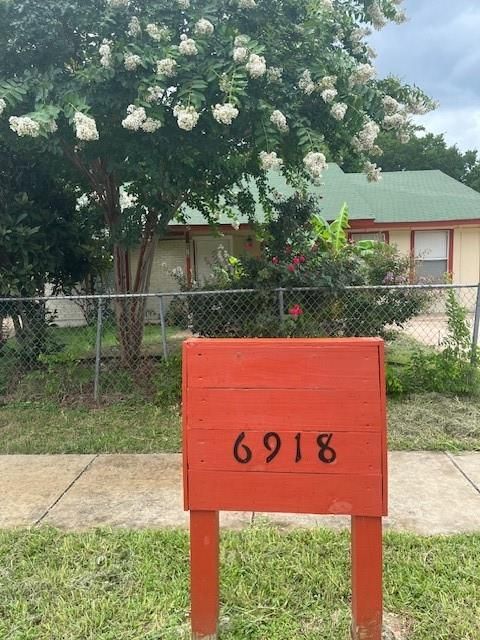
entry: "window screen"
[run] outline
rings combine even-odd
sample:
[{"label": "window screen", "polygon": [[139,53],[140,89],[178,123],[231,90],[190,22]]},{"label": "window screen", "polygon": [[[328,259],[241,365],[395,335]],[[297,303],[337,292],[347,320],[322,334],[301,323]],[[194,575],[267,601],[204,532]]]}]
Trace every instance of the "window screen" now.
[{"label": "window screen", "polygon": [[417,279],[423,279],[430,282],[439,283],[444,282],[446,273],[448,272],[448,255],[449,231],[419,231],[415,233],[415,247],[416,273]]}]

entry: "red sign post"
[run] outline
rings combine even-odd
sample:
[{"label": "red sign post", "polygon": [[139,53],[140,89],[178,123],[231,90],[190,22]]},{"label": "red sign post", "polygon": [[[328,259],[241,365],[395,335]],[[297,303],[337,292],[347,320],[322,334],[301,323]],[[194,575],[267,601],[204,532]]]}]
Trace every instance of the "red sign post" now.
[{"label": "red sign post", "polygon": [[381,640],[382,618],[382,516],[387,514],[387,484],[385,391],[383,341],[377,338],[354,339],[191,339],[184,343],[183,358],[184,491],[186,509],[190,511],[191,549],[191,608],[192,636],[194,640],[216,640],[219,610],[219,510],[352,515],[352,636],[354,640]]}]

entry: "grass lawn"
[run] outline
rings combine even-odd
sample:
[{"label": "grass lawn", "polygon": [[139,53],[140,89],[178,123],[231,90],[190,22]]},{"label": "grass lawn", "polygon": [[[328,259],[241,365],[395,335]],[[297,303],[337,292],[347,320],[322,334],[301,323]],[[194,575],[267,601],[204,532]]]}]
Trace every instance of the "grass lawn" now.
[{"label": "grass lawn", "polygon": [[65,453],[125,453],[178,452],[180,448],[180,423],[178,409],[174,407],[162,408],[147,402],[138,401],[134,403],[120,403],[97,409],[62,407],[55,403],[39,402],[9,404],[0,408],[0,453],[46,454]]},{"label": "grass lawn", "polygon": [[[175,640],[188,637],[188,541],[186,533],[177,531],[141,532],[100,530],[81,534],[64,534],[52,529],[0,531],[0,637],[5,640]],[[221,640],[318,640],[348,640],[350,619],[349,536],[320,529],[282,533],[270,527],[260,525],[242,532],[224,532],[221,546],[222,576]],[[480,536],[466,536],[426,538],[403,534],[387,534],[385,542],[385,608],[390,626],[403,628],[403,633],[393,637],[405,640],[477,640],[480,636]]]},{"label": "grass lawn", "polygon": [[[180,450],[180,422],[178,409],[174,407],[160,407],[148,402],[139,400],[133,403],[122,402],[97,409],[85,407],[63,407],[55,403],[41,402],[12,403],[0,408],[0,453],[58,453],[175,452]],[[391,449],[410,450],[480,450],[480,402],[478,398],[468,399],[449,398],[435,394],[422,394],[401,400],[389,400],[389,444]]]}]

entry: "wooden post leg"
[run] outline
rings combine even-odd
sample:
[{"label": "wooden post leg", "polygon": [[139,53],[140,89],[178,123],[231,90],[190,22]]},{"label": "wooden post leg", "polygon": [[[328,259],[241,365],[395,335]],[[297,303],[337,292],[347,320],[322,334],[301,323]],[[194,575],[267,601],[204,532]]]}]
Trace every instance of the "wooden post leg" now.
[{"label": "wooden post leg", "polygon": [[191,565],[191,616],[192,640],[216,640],[217,636],[219,612],[219,513],[214,511],[190,511],[190,543]]},{"label": "wooden post leg", "polygon": [[363,517],[353,516],[351,540],[352,550],[352,636],[353,640],[381,640],[382,636],[383,602],[382,583],[382,519],[378,517]]}]

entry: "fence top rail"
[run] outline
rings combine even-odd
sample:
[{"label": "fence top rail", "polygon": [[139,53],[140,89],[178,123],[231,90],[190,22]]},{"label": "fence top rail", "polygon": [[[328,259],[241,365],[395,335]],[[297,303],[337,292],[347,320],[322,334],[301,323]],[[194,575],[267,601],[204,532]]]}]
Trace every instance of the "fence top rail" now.
[{"label": "fence top rail", "polygon": [[85,301],[120,300],[146,298],[181,297],[208,295],[220,295],[224,294],[270,292],[275,293],[293,291],[332,291],[336,293],[344,291],[409,290],[440,290],[463,289],[480,289],[480,283],[475,284],[418,284],[370,285],[347,286],[341,289],[332,289],[328,287],[297,287],[266,289],[230,289],[162,292],[117,294],[73,295],[58,295],[27,297],[0,297],[0,303],[28,302],[68,301]]}]

